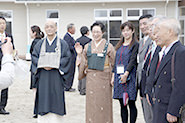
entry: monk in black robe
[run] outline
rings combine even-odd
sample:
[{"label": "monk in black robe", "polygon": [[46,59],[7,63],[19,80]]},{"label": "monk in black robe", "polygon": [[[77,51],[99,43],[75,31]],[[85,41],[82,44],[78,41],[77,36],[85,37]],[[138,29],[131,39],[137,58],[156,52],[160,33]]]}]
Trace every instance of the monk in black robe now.
[{"label": "monk in black robe", "polygon": [[[65,103],[64,90],[64,86],[65,82],[69,77],[70,61],[70,56],[71,56],[68,45],[67,44],[64,40],[59,39],[59,38],[56,34],[57,27],[55,23],[52,21],[47,21],[45,25],[45,31],[47,35],[48,36],[44,39],[39,41],[34,48],[34,49],[32,57],[32,72],[35,73],[34,80],[37,90],[35,104],[35,109],[34,113],[39,115],[41,119],[44,117],[42,116],[48,116],[48,114],[56,115],[56,123],[60,122],[60,116],[62,116],[66,114]],[[39,120],[38,116],[38,121],[44,122],[44,120],[43,120]]]}]

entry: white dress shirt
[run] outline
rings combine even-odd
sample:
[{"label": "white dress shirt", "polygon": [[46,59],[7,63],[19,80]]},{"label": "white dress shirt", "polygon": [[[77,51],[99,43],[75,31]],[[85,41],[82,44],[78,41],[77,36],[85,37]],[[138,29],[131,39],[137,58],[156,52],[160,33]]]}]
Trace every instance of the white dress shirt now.
[{"label": "white dress shirt", "polygon": [[149,35],[145,36],[143,38],[143,46],[145,44],[149,37]]},{"label": "white dress shirt", "polygon": [[157,47],[157,45],[155,41],[152,41],[152,45],[151,54],[151,59],[152,59],[154,54]]},{"label": "white dress shirt", "polygon": [[177,42],[179,42],[177,41],[179,40],[175,41],[170,44],[169,45],[169,46],[165,48],[164,53],[165,51],[165,56],[167,54],[173,45]]},{"label": "white dress shirt", "polygon": [[165,50],[166,48],[166,46],[164,46],[159,53],[159,60],[161,61],[162,58]]},{"label": "white dress shirt", "polygon": [[169,45],[168,47],[164,46],[159,53],[159,60],[161,60],[164,53],[164,56],[168,53],[172,46],[177,42],[179,42],[177,41],[179,40],[175,41],[170,44]]},{"label": "white dress shirt", "polygon": [[13,82],[14,77],[15,75],[15,71],[14,73],[15,69],[14,62],[12,55],[6,54],[5,54],[2,59],[1,69],[0,74],[0,90],[4,89],[10,86]]}]

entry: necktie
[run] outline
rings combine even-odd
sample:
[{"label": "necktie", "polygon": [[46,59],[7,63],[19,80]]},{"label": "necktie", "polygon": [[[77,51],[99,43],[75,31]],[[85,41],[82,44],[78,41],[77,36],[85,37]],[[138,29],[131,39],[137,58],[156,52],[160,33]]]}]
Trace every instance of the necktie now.
[{"label": "necktie", "polygon": [[149,45],[145,54],[144,61],[146,61],[147,57],[148,57],[152,50],[152,45]]},{"label": "necktie", "polygon": [[158,69],[160,65],[160,64],[163,59],[165,55],[165,52],[163,50],[163,54],[161,59],[159,58],[156,70],[156,74]]}]

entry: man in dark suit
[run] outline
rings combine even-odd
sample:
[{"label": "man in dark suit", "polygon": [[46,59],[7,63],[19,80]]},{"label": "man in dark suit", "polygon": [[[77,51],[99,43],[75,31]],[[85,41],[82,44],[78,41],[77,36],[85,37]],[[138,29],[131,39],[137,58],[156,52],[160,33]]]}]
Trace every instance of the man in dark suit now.
[{"label": "man in dark suit", "polygon": [[150,37],[149,36],[149,28],[148,21],[150,17],[151,19],[152,15],[148,14],[146,15],[144,15],[139,18],[139,27],[144,36],[139,42],[139,48],[137,56],[137,64],[138,62],[137,71],[137,84],[138,84],[137,86],[140,90],[141,101],[143,110],[144,118],[147,123],[152,123],[152,109],[148,104],[144,94],[145,85],[144,81],[140,81],[142,80],[142,73],[144,65],[144,61],[145,62],[150,51],[149,46],[151,45],[152,41]]},{"label": "man in dark suit", "polygon": [[[6,111],[5,108],[7,104],[8,96],[8,88],[1,91],[1,93],[0,109],[0,114],[8,114],[10,113]],[[11,39],[12,45],[13,43],[13,39],[12,35],[9,34],[5,32],[6,26],[6,19],[4,17],[0,16],[0,40],[1,38],[10,37]],[[3,56],[1,49],[0,50],[0,64]],[[14,46],[13,44],[13,48],[14,50]],[[0,68],[1,70],[1,65]]]},{"label": "man in dark suit", "polygon": [[152,101],[152,90],[153,82],[154,78],[157,65],[158,59],[158,55],[161,50],[161,47],[157,46],[155,40],[155,36],[153,32],[156,22],[157,24],[158,22],[161,17],[153,17],[149,19],[149,36],[152,40],[152,43],[150,47],[151,51],[150,55],[147,56],[150,58],[146,58],[150,60],[148,60],[148,64],[149,65],[145,66],[145,70],[143,71],[144,75],[143,76],[145,77],[142,77],[142,81],[146,81],[144,82],[145,84],[145,90],[143,90],[143,92],[146,96],[146,98],[148,102],[149,106],[151,106],[153,102]]},{"label": "man in dark suit", "polygon": [[[88,27],[84,26],[82,26],[80,30],[80,31],[82,35],[81,37],[76,40],[76,42],[79,42],[82,46],[84,49],[84,46],[92,40],[93,39],[91,39],[87,36],[89,35],[89,31]],[[78,89],[80,93],[80,95],[85,95],[86,93],[86,77],[85,77],[81,80],[79,80]]]},{"label": "man in dark suit", "polygon": [[[185,69],[185,47],[178,40],[178,36],[180,33],[180,25],[178,21],[176,19],[166,18],[167,19],[162,19],[157,25],[154,32],[156,36],[156,41],[157,45],[161,47],[165,47],[163,54],[159,59],[157,66],[154,83],[154,93],[155,97],[154,106],[154,118],[153,123],[160,123],[177,122],[179,115],[180,117],[179,112],[180,108],[185,102],[185,75],[184,77]],[[173,84],[171,80],[172,79],[171,72],[172,57],[175,50],[176,50],[174,62],[174,71],[175,81]]]},{"label": "man in dark suit", "polygon": [[72,36],[74,33],[75,35],[75,28],[74,24],[70,23],[72,24],[68,24],[67,27],[67,32],[64,37],[64,40],[68,43],[71,54],[71,61],[70,59],[71,68],[69,72],[71,74],[69,78],[68,79],[67,81],[66,79],[65,90],[66,91],[73,92],[76,90],[72,88],[74,78],[76,63],[76,52],[74,46],[75,45],[75,41],[73,37]]}]

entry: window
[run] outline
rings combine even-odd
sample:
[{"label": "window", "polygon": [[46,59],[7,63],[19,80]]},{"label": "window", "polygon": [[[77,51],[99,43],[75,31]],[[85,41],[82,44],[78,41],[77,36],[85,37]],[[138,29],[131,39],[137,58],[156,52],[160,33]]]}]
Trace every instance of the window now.
[{"label": "window", "polygon": [[156,12],[156,9],[154,8],[128,8],[127,11],[127,20],[133,23],[136,29],[135,31],[138,38],[141,39],[142,35],[139,28],[139,20],[138,20],[140,16],[147,14],[152,14],[150,15],[155,16]]},{"label": "window", "polygon": [[140,15],[139,12],[140,14],[139,10],[128,10],[128,16],[136,16],[136,17]]},{"label": "window", "polygon": [[58,18],[58,11],[56,10],[48,10],[47,13],[47,18]]},{"label": "window", "polygon": [[185,36],[185,27],[184,29],[185,23],[185,17],[180,19],[179,19],[181,27],[181,31],[179,37],[179,38],[183,45],[185,42],[184,38]]},{"label": "window", "polygon": [[185,7],[181,7],[180,9],[179,7],[179,15],[181,16],[185,16]]},{"label": "window", "polygon": [[185,45],[185,7],[180,7],[179,10],[179,19],[181,27],[181,31],[179,37],[179,38],[183,45],[184,43]]},{"label": "window", "polygon": [[96,9],[94,12],[95,21],[99,21],[103,23],[106,27],[106,31],[103,36],[103,38],[104,38],[109,41],[114,45],[118,44],[117,43],[120,39],[121,32],[120,29],[120,25],[122,24],[123,18],[123,13],[122,9]]},{"label": "window", "polygon": [[97,10],[95,13],[95,17],[107,17],[107,11],[105,10]]},{"label": "window", "polygon": [[154,16],[155,14],[155,13],[154,9],[143,9],[142,11],[142,15],[150,14]]},{"label": "window", "polygon": [[57,10],[46,10],[46,20],[54,20],[52,21],[56,22],[57,26],[57,32],[59,32],[59,11]]},{"label": "window", "polygon": [[181,33],[179,34],[184,35],[184,23],[185,21],[184,20],[180,20],[180,24],[182,29],[181,28]]},{"label": "window", "polygon": [[13,14],[12,10],[0,10],[0,16],[3,16],[6,20],[7,21],[6,26],[6,30],[5,31],[10,34],[12,34],[12,23],[13,21],[12,12]]},{"label": "window", "polygon": [[120,17],[118,16],[122,16],[122,11],[118,10],[112,10],[110,12],[110,16],[112,17],[117,16]]}]

